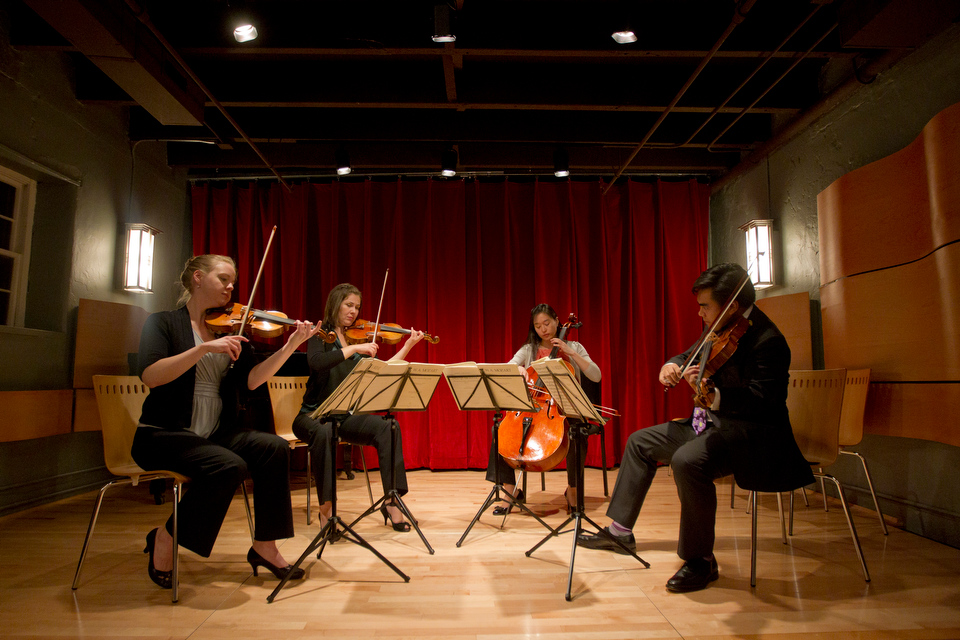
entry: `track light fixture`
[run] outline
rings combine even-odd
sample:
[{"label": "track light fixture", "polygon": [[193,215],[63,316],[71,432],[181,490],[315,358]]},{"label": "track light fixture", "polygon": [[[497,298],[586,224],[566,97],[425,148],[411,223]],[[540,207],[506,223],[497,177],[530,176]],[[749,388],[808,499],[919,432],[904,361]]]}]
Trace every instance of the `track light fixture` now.
[{"label": "track light fixture", "polygon": [[432,40],[438,43],[456,42],[456,36],[453,28],[454,10],[445,0],[440,0],[434,4],[434,33]]},{"label": "track light fixture", "polygon": [[352,170],[347,152],[343,149],[338,149],[335,154],[335,160],[337,168],[337,174],[342,176],[350,174]]},{"label": "track light fixture", "polygon": [[458,162],[458,154],[457,150],[451,147],[444,151],[441,158],[441,175],[445,177],[451,177],[455,176]]},{"label": "track light fixture", "polygon": [[570,175],[569,166],[569,158],[566,149],[561,147],[556,149],[553,156],[554,164],[554,175],[559,178],[567,177]]},{"label": "track light fixture", "polygon": [[614,32],[611,37],[619,44],[627,44],[637,42],[637,37],[634,31],[628,27],[621,30]]},{"label": "track light fixture", "polygon": [[228,20],[229,28],[232,29],[234,39],[239,43],[249,42],[258,38],[258,32],[254,18],[247,8],[246,3],[242,0],[232,0],[228,5]]}]

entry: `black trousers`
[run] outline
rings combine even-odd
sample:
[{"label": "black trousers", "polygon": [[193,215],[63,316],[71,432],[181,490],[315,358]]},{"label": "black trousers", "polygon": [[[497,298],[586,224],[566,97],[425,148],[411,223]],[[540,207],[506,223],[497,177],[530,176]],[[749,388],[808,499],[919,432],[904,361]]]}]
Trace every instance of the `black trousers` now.
[{"label": "black trousers", "polygon": [[[408,490],[403,455],[400,429],[391,429],[391,421],[377,414],[351,415],[339,425],[339,435],[342,440],[356,444],[373,446],[377,451],[381,479],[385,494],[395,488],[402,497]],[[315,482],[320,503],[332,500],[335,483],[336,463],[332,424],[311,418],[307,413],[299,413],[293,421],[293,433],[301,440],[308,443]],[[394,434],[394,460],[390,461],[391,449],[391,434]]]},{"label": "black trousers", "polygon": [[[488,482],[497,483],[497,475],[498,471],[501,484],[515,484],[515,469],[509,465],[497,451],[493,441],[491,441],[490,453],[485,477]],[[574,446],[569,446],[566,458],[567,486],[576,487],[576,467],[573,455]],[[585,463],[586,453],[586,447],[582,447],[580,464]],[[566,421],[565,428],[568,428]]]},{"label": "black trousers", "polygon": [[[272,434],[245,430],[213,434],[209,440],[189,431],[169,430],[141,425],[136,431],[131,451],[134,459],[143,469],[161,469],[175,472],[191,478],[178,507],[179,519],[178,544],[202,556],[209,557],[227,511],[241,481],[250,476],[254,483],[255,540],[266,541],[289,538],[294,534],[289,478],[290,450],[287,441]],[[172,535],[172,519],[167,519],[166,528]]]},{"label": "black trousers", "polygon": [[681,504],[681,516],[678,546],[678,555],[685,560],[708,557],[713,553],[717,500],[715,479],[732,473],[728,446],[716,428],[711,426],[698,436],[689,424],[670,422],[636,431],[629,437],[607,513],[610,518],[627,528],[633,528],[657,470],[657,462],[671,465]]}]

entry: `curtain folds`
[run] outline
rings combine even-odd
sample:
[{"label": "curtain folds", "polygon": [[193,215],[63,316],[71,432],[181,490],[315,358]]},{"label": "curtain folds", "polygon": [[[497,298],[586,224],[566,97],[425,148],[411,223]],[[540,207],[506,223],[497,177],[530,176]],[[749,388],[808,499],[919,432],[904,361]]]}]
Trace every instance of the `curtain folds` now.
[{"label": "curtain folds", "polygon": [[[215,182],[195,184],[191,191],[194,253],[220,253],[237,259],[239,278],[236,300],[246,304],[273,225],[278,227],[253,305],[259,309],[282,311],[292,318],[321,320],[328,291],[339,282],[353,282],[364,294],[361,318],[375,319],[385,273],[390,268],[380,320],[422,329],[441,338],[437,346],[421,342],[408,357],[410,361],[453,363],[464,361],[505,362],[526,339],[530,309],[541,301],[551,304],[563,320],[574,311],[584,325],[568,335],[583,344],[602,370],[602,404],[620,411],[607,425],[607,460],[619,463],[627,436],[637,429],[690,414],[690,391],[679,387],[665,394],[657,379],[661,364],[696,340],[702,329],[690,285],[707,266],[709,186],[695,182],[622,182],[602,196],[603,182],[435,180],[364,181],[360,182],[300,183],[288,190],[275,182]],[[458,411],[445,382],[441,382],[427,412],[400,414],[407,468],[441,469],[485,468],[491,437],[492,413]],[[591,438],[587,464],[600,466],[599,438]],[[387,360],[397,347],[383,345],[379,357]]]}]

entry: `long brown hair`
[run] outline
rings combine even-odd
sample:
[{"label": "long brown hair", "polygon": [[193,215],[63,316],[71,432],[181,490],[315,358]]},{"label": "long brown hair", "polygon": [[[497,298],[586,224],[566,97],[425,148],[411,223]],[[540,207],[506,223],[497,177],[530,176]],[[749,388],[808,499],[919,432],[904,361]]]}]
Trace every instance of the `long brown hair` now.
[{"label": "long brown hair", "polygon": [[340,307],[346,298],[353,294],[356,295],[362,299],[362,295],[359,289],[355,286],[349,283],[342,283],[335,286],[330,292],[326,302],[322,328],[327,331],[331,331],[337,329],[337,321]]}]

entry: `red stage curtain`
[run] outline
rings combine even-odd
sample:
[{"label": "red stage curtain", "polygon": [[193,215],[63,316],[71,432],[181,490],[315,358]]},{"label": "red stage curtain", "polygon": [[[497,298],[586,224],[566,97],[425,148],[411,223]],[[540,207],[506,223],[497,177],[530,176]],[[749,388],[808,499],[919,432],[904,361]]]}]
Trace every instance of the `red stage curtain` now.
[{"label": "red stage curtain", "polygon": [[[694,342],[702,328],[690,286],[706,267],[709,187],[695,182],[620,182],[603,197],[603,182],[405,180],[293,184],[291,191],[274,182],[198,182],[192,189],[193,252],[235,256],[239,268],[238,301],[247,302],[272,226],[278,227],[253,307],[281,311],[294,318],[320,320],[328,291],[339,282],[352,282],[364,292],[363,319],[375,319],[386,268],[390,269],[380,320],[427,331],[442,338],[437,346],[421,342],[407,358],[412,361],[452,363],[464,361],[505,362],[526,339],[530,309],[541,301],[551,304],[562,318],[575,311],[584,325],[568,337],[582,343],[602,369],[602,402],[623,414],[608,424],[607,461],[620,460],[627,437],[632,431],[690,413],[690,389],[663,390],[656,379],[662,363]],[[407,468],[457,469],[486,467],[490,439],[492,414],[458,411],[445,382],[441,382],[427,412],[400,415]],[[587,464],[600,466],[599,438],[591,438]],[[396,347],[382,346],[379,358],[388,359]]]}]

